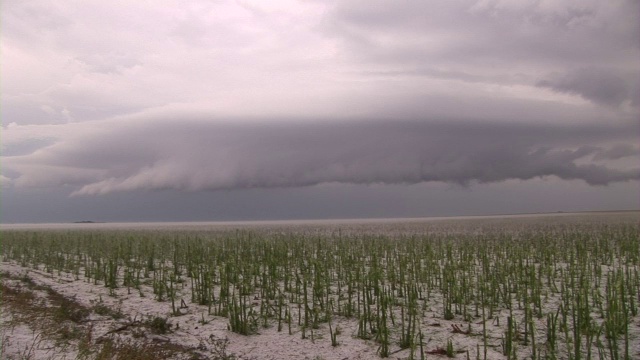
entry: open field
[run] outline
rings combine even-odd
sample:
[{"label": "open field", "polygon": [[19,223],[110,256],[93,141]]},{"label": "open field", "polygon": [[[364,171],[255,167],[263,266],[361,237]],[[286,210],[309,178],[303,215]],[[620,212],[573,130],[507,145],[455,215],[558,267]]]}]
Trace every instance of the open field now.
[{"label": "open field", "polygon": [[135,359],[168,358],[203,359],[369,359],[373,358],[416,359],[453,357],[463,359],[640,359],[640,245],[638,212],[371,221],[196,224],[149,225],[77,224],[52,227],[2,227],[2,358]]}]

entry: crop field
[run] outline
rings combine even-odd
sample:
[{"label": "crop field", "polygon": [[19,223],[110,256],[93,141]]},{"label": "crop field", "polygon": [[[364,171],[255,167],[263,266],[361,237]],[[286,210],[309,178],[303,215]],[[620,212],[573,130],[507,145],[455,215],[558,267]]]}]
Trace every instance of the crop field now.
[{"label": "crop field", "polygon": [[[61,228],[2,229],[2,358],[80,358],[291,359],[427,359],[442,358],[477,359],[640,359],[640,246],[638,212],[398,221],[291,224],[169,226],[162,228],[75,225]],[[52,322],[40,330],[31,323],[29,313]],[[18,337],[31,334],[25,342]]]}]

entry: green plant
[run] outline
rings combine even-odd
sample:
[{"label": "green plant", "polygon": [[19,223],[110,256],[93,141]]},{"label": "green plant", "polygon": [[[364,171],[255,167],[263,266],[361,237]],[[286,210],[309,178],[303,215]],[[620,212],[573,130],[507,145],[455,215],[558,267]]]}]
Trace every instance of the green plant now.
[{"label": "green plant", "polygon": [[451,358],[455,357],[455,353],[452,341],[450,338],[447,342],[446,349],[446,356],[450,358]]},{"label": "green plant", "polygon": [[158,334],[165,334],[171,332],[171,325],[167,318],[162,317],[158,316],[150,317],[143,324],[150,329],[153,333]]}]

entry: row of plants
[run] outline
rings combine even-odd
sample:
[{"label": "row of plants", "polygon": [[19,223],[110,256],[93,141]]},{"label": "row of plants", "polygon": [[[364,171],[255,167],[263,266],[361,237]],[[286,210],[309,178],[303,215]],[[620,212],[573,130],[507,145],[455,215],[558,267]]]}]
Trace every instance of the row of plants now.
[{"label": "row of plants", "polygon": [[54,274],[72,273],[76,279],[114,290],[122,288],[169,303],[173,315],[180,316],[182,304],[197,304],[207,308],[207,316],[227,317],[230,331],[246,335],[254,334],[262,327],[277,326],[278,330],[313,339],[318,329],[328,327],[332,344],[337,347],[341,331],[334,323],[339,319],[357,322],[356,337],[375,341],[380,357],[388,357],[393,348],[410,349],[411,358],[425,357],[424,338],[429,335],[433,319],[467,326],[454,326],[452,331],[477,339],[478,347],[464,350],[479,359],[486,359],[488,350],[497,349],[508,359],[528,357],[535,359],[632,359],[630,344],[640,341],[630,330],[637,320],[640,289],[640,245],[638,224],[592,224],[558,224],[484,229],[480,231],[438,231],[395,235],[348,231],[319,232],[246,230],[206,232],[184,231],[2,231],[2,259]]}]

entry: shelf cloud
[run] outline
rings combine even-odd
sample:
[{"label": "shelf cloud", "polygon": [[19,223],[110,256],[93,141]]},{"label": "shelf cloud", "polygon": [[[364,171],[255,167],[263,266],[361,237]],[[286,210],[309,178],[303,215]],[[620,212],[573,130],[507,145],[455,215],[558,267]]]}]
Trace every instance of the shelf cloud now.
[{"label": "shelf cloud", "polygon": [[614,168],[597,161],[606,159],[638,158],[638,148],[624,143],[632,138],[627,127],[614,128],[599,126],[543,126],[497,123],[492,124],[455,121],[424,122],[416,121],[318,121],[305,123],[290,121],[251,122],[184,120],[179,121],[141,121],[133,126],[116,126],[107,122],[80,133],[43,147],[29,154],[5,157],[3,166],[19,175],[11,181],[17,186],[72,186],[74,195],[94,195],[125,191],[173,189],[191,191],[252,188],[279,188],[309,186],[325,183],[373,184],[412,184],[424,182],[444,182],[464,185],[551,176],[569,180],[580,179],[594,186],[637,179],[640,175],[638,167]]},{"label": "shelf cloud", "polygon": [[[3,213],[35,214],[32,196],[52,201],[46,209],[74,209],[78,201],[97,211],[109,200],[112,208],[127,207],[118,193],[152,202],[174,193],[188,210],[194,201],[193,194],[233,194],[238,198],[278,193],[280,207],[287,207],[294,193],[318,199],[332,186],[346,186],[363,195],[343,196],[357,203],[397,197],[394,209],[401,209],[420,187],[437,193],[441,186],[459,189],[448,208],[464,213],[475,205],[459,199],[471,194],[487,201],[492,186],[520,184],[523,194],[531,194],[540,182],[551,190],[579,182],[581,193],[569,186],[567,207],[597,208],[603,199],[612,199],[609,208],[630,208],[638,192],[640,150],[637,139],[640,134],[640,19],[636,0],[605,1],[595,0],[542,1],[476,0],[415,2],[374,0],[326,1],[181,1],[117,3],[93,0],[63,2],[35,0],[2,3],[0,49],[2,78],[0,176],[3,192]],[[290,213],[313,215],[316,201],[299,201],[301,208]],[[536,193],[530,200],[553,209],[556,199]],[[586,191],[592,202],[584,203]]]}]

